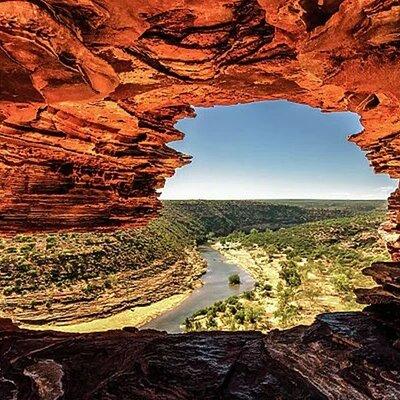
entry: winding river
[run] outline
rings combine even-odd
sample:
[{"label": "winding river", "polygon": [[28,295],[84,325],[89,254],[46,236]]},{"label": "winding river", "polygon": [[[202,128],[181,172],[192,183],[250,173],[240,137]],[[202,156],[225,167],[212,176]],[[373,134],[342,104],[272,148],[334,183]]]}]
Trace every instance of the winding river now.
[{"label": "winding river", "polygon": [[[193,291],[190,296],[177,306],[155,318],[145,325],[141,326],[141,329],[155,329],[165,331],[169,333],[178,333],[182,332],[180,325],[185,321],[186,317],[189,317],[198,310],[211,305],[217,301],[226,299],[230,296],[239,294],[254,288],[254,280],[245,270],[234,264],[229,264],[219,252],[207,246],[200,246],[199,250],[208,265],[206,273],[202,276],[203,286]],[[241,284],[236,286],[230,286],[228,283],[228,277],[236,273],[240,276]]]},{"label": "winding river", "polygon": [[[198,249],[207,263],[207,271],[202,277],[203,285],[191,292],[187,298],[185,294],[175,295],[168,299],[150,305],[143,308],[139,307],[122,311],[111,316],[74,324],[60,325],[21,325],[21,327],[38,330],[45,330],[47,329],[68,332],[88,332],[105,331],[111,329],[121,329],[127,326],[140,326],[140,329],[153,329],[165,331],[169,333],[177,333],[182,332],[181,325],[185,320],[198,310],[211,305],[217,301],[226,299],[230,296],[239,294],[244,291],[251,290],[254,286],[254,280],[245,270],[236,265],[227,263],[222,254],[210,247],[203,246]],[[152,312],[157,315],[157,310],[164,307],[168,309],[142,326],[138,319],[137,313],[149,311],[152,307]],[[228,283],[229,276],[236,273],[240,276],[241,284],[236,286],[230,286]],[[180,300],[179,297],[184,298],[184,300]]]}]

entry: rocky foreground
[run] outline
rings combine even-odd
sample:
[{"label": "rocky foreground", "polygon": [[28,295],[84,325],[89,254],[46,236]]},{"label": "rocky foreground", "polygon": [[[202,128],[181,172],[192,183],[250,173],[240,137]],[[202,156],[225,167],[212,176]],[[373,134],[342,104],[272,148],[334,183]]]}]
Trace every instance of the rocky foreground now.
[{"label": "rocky foreground", "polygon": [[139,331],[133,328],[116,331],[80,335],[51,332],[36,332],[19,329],[8,320],[0,320],[0,398],[4,400],[25,399],[68,400],[91,399],[115,400],[148,399],[172,400],[183,399],[291,399],[357,399],[398,400],[400,395],[400,314],[389,306],[379,306],[379,319],[374,312],[378,310],[375,306],[364,312],[322,314],[310,327],[301,326],[285,331],[273,331],[267,335],[256,332],[220,332],[171,335],[151,330]]}]

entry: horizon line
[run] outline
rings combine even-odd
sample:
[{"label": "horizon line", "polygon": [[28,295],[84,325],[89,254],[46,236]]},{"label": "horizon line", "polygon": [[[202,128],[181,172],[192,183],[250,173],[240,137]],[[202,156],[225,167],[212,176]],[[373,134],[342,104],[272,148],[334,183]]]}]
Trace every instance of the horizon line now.
[{"label": "horizon line", "polygon": [[287,200],[293,200],[300,201],[298,200],[307,201],[317,201],[315,200],[324,201],[387,201],[389,198],[160,198],[161,201],[257,201],[278,200],[282,201]]}]

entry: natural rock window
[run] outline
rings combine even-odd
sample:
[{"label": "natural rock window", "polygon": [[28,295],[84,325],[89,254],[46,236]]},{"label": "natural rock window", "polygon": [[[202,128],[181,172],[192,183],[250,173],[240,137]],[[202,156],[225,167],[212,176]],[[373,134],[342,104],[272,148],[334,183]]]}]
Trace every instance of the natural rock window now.
[{"label": "natural rock window", "polygon": [[[183,138],[174,123],[193,113],[192,108],[284,99],[329,111],[351,111],[359,114],[364,129],[350,139],[365,151],[374,171],[399,179],[400,86],[399,43],[399,3],[394,0],[245,0],[187,1],[63,0],[1,1],[0,6],[0,232],[5,235],[33,232],[107,230],[144,226],[157,215],[161,205],[157,193],[177,168],[189,162],[189,158],[168,147],[167,143]],[[39,397],[37,382],[52,382],[57,371],[56,388],[48,396],[63,394],[66,399],[135,397],[159,399],[196,398],[200,392],[204,399],[224,398],[353,399],[399,399],[399,336],[400,188],[389,197],[389,215],[384,231],[393,262],[377,263],[367,271],[379,285],[376,289],[357,291],[359,301],[372,305],[362,312],[324,314],[310,327],[263,335],[257,333],[173,336],[152,332],[138,333],[131,330],[81,336],[21,331],[8,321],[1,321],[1,361],[0,398]],[[25,374],[37,365],[46,365],[32,377]],[[85,370],[91,379],[81,379]]]}]

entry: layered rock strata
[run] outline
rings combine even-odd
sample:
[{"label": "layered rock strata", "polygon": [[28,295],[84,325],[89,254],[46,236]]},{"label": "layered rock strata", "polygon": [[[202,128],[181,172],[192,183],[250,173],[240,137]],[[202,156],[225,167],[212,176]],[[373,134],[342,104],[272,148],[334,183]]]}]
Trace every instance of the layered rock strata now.
[{"label": "layered rock strata", "polygon": [[[352,138],[367,154],[376,171],[398,178],[399,81],[399,3],[392,0],[259,0],[218,0],[213,2],[174,0],[163,1],[89,0],[1,1],[0,11],[0,232],[7,234],[36,231],[111,229],[121,226],[141,226],[155,216],[160,206],[157,191],[179,166],[189,162],[189,158],[166,146],[168,142],[181,139],[184,135],[173,127],[180,118],[193,115],[192,106],[226,105],[272,99],[285,99],[332,111],[352,111],[360,114],[365,130]],[[399,233],[397,209],[391,219],[390,231]],[[395,211],[396,193],[391,205]],[[397,248],[392,251],[399,257]]]},{"label": "layered rock strata", "polygon": [[23,295],[13,294],[6,297],[3,301],[1,312],[4,316],[10,316],[19,323],[31,325],[60,324],[73,324],[111,316],[125,310],[149,305],[178,294],[187,294],[197,287],[202,285],[200,278],[206,272],[206,264],[199,254],[191,249],[186,249],[182,258],[172,264],[168,264],[164,259],[158,260],[147,267],[136,270],[127,269],[112,274],[112,278],[101,276],[93,279],[79,280],[61,288],[48,284],[47,288],[25,293]]},{"label": "layered rock strata", "polygon": [[[399,179],[400,79],[400,6],[397,0],[222,0],[209,1],[167,0],[34,0],[0,1],[0,233],[69,230],[111,230],[123,226],[142,226],[157,214],[160,205],[157,192],[176,169],[191,159],[167,147],[167,143],[184,137],[174,126],[176,120],[193,115],[192,106],[228,105],[272,99],[286,99],[330,111],[353,111],[360,115],[364,130],[350,138],[365,152],[375,171]],[[3,322],[0,345],[1,361],[0,393],[4,399],[26,398],[107,399],[139,398],[152,399],[254,399],[258,398],[317,399],[399,399],[399,300],[398,273],[400,258],[400,189],[389,198],[389,222],[383,227],[394,264],[375,265],[368,271],[381,287],[368,292],[359,292],[359,300],[376,304],[367,312],[355,314],[334,314],[322,317],[310,328],[298,327],[291,331],[266,335],[250,333],[224,333],[171,336],[153,332],[115,332],[79,336],[21,331]]]},{"label": "layered rock strata", "polygon": [[377,284],[375,287],[366,289],[359,288],[355,290],[358,302],[362,304],[392,304],[400,308],[400,262],[382,262],[380,263],[374,263],[369,267],[364,269],[363,273],[368,276],[372,277]]}]

